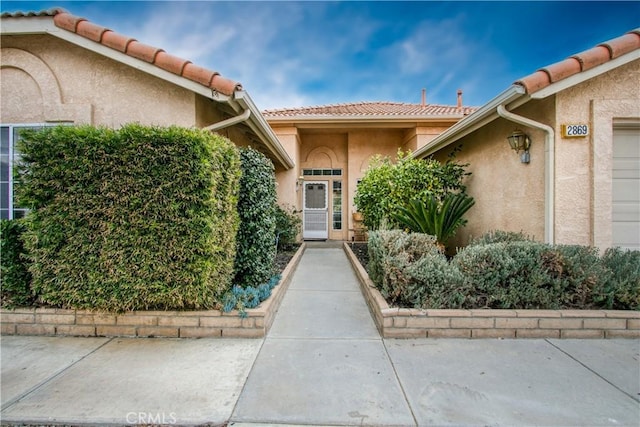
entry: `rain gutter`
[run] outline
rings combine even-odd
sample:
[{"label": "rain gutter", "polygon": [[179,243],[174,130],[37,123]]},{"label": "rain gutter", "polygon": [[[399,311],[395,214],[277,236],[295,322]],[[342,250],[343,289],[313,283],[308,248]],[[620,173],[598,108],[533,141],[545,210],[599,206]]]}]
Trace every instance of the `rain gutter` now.
[{"label": "rain gutter", "polygon": [[555,191],[555,134],[554,129],[550,126],[522,116],[517,115],[507,110],[505,104],[499,104],[496,109],[497,114],[503,118],[521,125],[530,127],[541,130],[545,133],[545,196],[544,211],[545,219],[544,223],[545,243],[554,244],[555,237],[554,232]]}]

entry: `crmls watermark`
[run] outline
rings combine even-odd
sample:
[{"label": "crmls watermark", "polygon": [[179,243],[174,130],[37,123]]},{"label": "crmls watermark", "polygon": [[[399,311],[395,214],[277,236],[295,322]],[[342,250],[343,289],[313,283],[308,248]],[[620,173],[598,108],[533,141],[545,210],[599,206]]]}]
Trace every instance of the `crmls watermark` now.
[{"label": "crmls watermark", "polygon": [[126,414],[126,420],[127,424],[136,425],[136,424],[149,425],[157,425],[159,424],[166,425],[177,424],[177,417],[176,413],[172,412],[168,413],[162,412],[153,413],[149,412],[130,412]]}]

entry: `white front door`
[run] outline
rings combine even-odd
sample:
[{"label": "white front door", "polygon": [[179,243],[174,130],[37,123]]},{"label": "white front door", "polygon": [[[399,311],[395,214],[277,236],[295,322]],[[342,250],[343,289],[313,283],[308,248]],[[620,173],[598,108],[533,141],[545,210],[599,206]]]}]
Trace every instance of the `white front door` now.
[{"label": "white front door", "polygon": [[303,239],[328,239],[328,181],[313,181],[304,183],[304,188],[303,233]]}]

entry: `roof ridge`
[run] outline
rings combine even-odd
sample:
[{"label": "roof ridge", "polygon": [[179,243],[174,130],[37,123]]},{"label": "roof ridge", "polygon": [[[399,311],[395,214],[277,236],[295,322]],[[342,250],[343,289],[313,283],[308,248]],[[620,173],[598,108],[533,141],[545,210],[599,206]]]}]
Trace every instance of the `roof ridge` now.
[{"label": "roof ridge", "polygon": [[35,12],[5,12],[0,15],[4,18],[17,18],[43,16],[53,17],[54,25],[59,28],[76,34],[89,40],[118,51],[136,59],[144,61],[164,70],[202,85],[216,92],[231,96],[238,90],[242,90],[242,85],[238,82],[221,76],[219,72],[195,65],[190,61],[170,54],[159,48],[142,43],[131,37],[121,34],[110,29],[93,23],[85,18],[76,16],[61,8],[53,8]]},{"label": "roof ridge", "polygon": [[591,48],[579,53],[570,56],[563,60],[538,69],[537,71],[514,82],[515,85],[522,86],[529,95],[536,92],[552,84],[569,77],[603,64],[640,48],[640,28],[636,28],[618,37],[601,43]]},{"label": "roof ridge", "polygon": [[[393,101],[356,101],[352,102],[334,103],[295,107],[286,107],[262,110],[263,112],[270,113],[288,111],[307,110],[322,109],[353,106],[371,106],[380,105],[403,106],[426,109],[433,108],[459,108],[455,105],[439,104],[427,103],[423,104],[418,102],[417,103]],[[472,106],[464,106],[460,108],[477,108]]]}]

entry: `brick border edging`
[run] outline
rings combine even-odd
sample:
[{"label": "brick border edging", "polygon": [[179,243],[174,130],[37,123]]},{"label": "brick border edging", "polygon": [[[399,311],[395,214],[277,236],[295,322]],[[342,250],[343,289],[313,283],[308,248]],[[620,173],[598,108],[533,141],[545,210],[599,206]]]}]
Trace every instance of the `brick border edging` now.
[{"label": "brick border edging", "polygon": [[463,310],[390,308],[347,243],[343,247],[359,280],[361,289],[379,332],[385,338],[640,338],[640,312],[619,310],[507,310],[485,309]]},{"label": "brick border edging", "polygon": [[281,280],[274,288],[270,297],[255,308],[246,310],[247,317],[241,318],[237,310],[226,313],[216,310],[188,311],[137,311],[122,313],[95,312],[87,310],[44,308],[0,309],[1,335],[83,336],[114,337],[130,337],[231,338],[260,338],[266,336],[271,326],[302,255],[307,246],[303,243],[281,274]]}]

